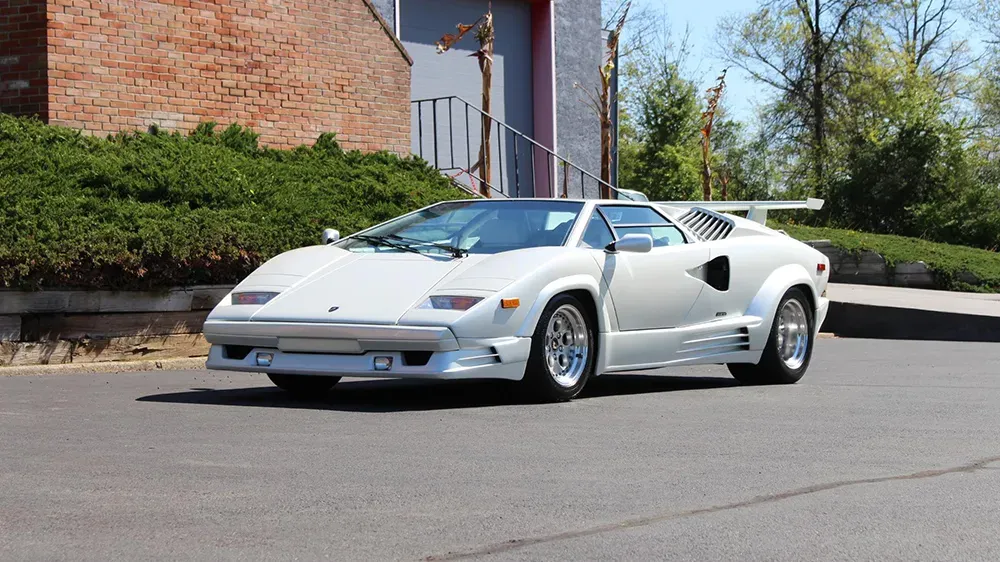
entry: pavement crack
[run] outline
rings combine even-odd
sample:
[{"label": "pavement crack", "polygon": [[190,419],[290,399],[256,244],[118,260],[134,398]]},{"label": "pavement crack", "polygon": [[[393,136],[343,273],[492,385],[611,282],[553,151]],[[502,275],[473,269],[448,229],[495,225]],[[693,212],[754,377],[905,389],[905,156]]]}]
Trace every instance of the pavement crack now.
[{"label": "pavement crack", "polygon": [[424,561],[436,561],[470,559],[509,551],[535,545],[585,537],[621,530],[651,525],[662,522],[765,504],[844,487],[887,482],[927,479],[955,473],[969,473],[988,468],[996,468],[988,465],[1000,462],[1000,455],[954,467],[916,472],[907,474],[839,481],[815,485],[772,494],[757,496],[748,500],[715,506],[638,518],[561,533],[514,539],[470,550],[425,557]]}]

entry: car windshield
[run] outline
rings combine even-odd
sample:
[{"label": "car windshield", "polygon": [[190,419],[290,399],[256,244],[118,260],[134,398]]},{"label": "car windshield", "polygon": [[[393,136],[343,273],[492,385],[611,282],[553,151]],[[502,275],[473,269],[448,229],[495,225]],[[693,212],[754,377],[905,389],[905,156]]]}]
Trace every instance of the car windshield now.
[{"label": "car windshield", "polygon": [[495,201],[472,200],[442,203],[346,238],[335,245],[358,253],[413,252],[451,255],[480,254],[491,254],[524,248],[563,245],[583,206],[581,202],[550,200],[535,200]]}]

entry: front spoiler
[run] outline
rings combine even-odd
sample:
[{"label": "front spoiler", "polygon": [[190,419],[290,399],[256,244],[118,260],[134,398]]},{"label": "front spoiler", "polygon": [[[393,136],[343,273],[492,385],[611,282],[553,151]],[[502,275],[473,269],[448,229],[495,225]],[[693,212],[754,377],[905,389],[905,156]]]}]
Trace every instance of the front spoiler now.
[{"label": "front spoiler", "polygon": [[[206,365],[207,369],[280,374],[390,378],[456,379],[496,379],[519,380],[523,378],[531,345],[530,338],[510,337],[478,341],[476,346],[449,351],[434,352],[425,365],[407,365],[402,351],[369,351],[362,354],[310,353],[286,352],[273,347],[256,346],[242,359],[227,358],[221,344],[212,345]],[[390,370],[375,370],[375,357],[389,357],[392,361]],[[258,365],[258,353],[271,355],[269,365]]]}]

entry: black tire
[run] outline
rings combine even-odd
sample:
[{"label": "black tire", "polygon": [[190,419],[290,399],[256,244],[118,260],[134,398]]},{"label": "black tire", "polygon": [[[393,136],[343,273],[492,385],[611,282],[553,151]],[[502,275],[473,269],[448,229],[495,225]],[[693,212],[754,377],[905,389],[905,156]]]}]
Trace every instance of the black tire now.
[{"label": "black tire", "polygon": [[298,397],[307,398],[312,398],[321,397],[331,389],[334,385],[338,383],[341,377],[330,376],[297,375],[275,374],[267,374],[269,378],[277,387]]},{"label": "black tire", "polygon": [[[574,296],[567,294],[560,294],[553,298],[546,306],[539,319],[532,337],[531,349],[524,377],[520,384],[530,400],[545,402],[560,402],[570,400],[578,395],[584,387],[595,367],[596,350],[595,323],[589,310]],[[583,358],[582,371],[575,383],[567,385],[557,381],[557,375],[553,374],[546,359],[546,337],[550,321],[558,311],[560,315],[560,321],[575,323],[582,321],[581,331],[586,333],[587,343],[585,357],[567,355],[569,361]]]},{"label": "black tire", "polygon": [[[769,337],[758,364],[726,364],[730,372],[741,384],[752,385],[794,384],[802,378],[808,368],[814,344],[814,312],[807,297],[800,289],[792,288],[786,292],[777,306]],[[782,358],[778,347],[780,314],[788,301],[796,301],[804,313],[808,328],[808,335],[801,364],[794,368],[790,367]]]}]

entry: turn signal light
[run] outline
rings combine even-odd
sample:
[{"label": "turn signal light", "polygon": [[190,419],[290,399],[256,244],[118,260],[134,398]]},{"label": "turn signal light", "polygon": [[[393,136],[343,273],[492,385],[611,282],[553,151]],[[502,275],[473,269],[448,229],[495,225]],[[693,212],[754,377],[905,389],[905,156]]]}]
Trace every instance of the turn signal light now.
[{"label": "turn signal light", "polygon": [[506,309],[514,309],[519,307],[520,303],[519,298],[506,298],[501,300],[501,308]]}]

